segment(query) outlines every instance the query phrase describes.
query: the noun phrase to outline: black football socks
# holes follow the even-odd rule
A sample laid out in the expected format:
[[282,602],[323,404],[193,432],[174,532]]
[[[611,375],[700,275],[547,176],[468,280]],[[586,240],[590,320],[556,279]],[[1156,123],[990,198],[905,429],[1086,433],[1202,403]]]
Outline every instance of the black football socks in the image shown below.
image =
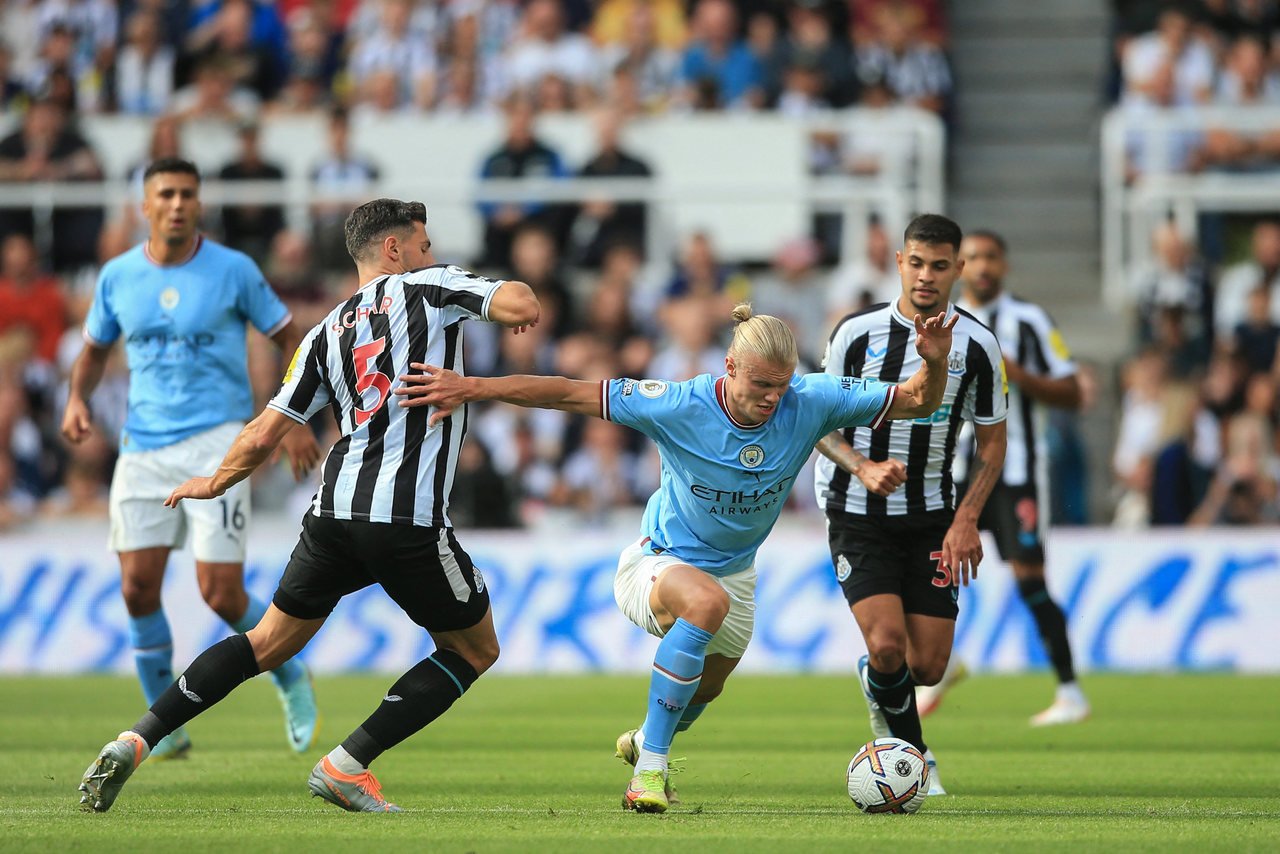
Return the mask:
[[245,635],[237,634],[211,646],[197,657],[180,677],[165,690],[148,711],[131,729],[141,737],[152,749],[163,738],[227,696],[233,689],[260,672],[251,644]]
[[445,712],[478,678],[477,671],[461,656],[449,649],[439,649],[400,677],[371,716],[340,745],[348,754],[366,768],[381,754],[425,727]]
[[1071,649],[1067,633],[1066,620],[1063,611],[1051,598],[1043,577],[1022,579],[1018,581],[1019,593],[1035,619],[1041,639],[1061,685],[1074,682],[1075,676]]
[[913,745],[923,752],[927,749],[923,740],[921,723],[915,701],[915,683],[905,662],[897,671],[886,674],[868,665],[867,676],[870,689],[884,716],[893,735]]

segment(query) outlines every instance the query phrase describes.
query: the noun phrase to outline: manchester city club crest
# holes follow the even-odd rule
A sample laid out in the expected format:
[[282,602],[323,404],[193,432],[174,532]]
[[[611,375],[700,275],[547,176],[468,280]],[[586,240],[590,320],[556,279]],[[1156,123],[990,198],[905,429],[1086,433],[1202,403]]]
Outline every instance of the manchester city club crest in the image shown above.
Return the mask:
[[759,445],[754,444],[743,447],[739,454],[739,460],[742,465],[749,469],[753,469],[761,465],[765,457],[764,451]]
[[848,579],[851,573],[851,566],[849,561],[844,554],[840,554],[837,558],[836,565],[836,574],[838,582],[843,582]]
[[167,311],[170,311],[177,307],[180,300],[180,293],[175,287],[167,287],[159,294],[159,300],[161,307]]

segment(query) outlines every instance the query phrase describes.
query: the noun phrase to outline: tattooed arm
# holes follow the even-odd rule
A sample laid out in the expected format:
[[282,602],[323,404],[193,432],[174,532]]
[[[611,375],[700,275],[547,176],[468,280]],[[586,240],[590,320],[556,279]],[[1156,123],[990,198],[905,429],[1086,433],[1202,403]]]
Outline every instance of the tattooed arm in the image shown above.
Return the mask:
[[980,514],[992,490],[1002,475],[1006,445],[1006,426],[1004,422],[988,425],[974,425],[977,450],[968,478],[969,485],[943,543],[942,562],[950,569],[952,585],[968,584],[971,578],[976,580],[978,567],[983,555],[977,525]]

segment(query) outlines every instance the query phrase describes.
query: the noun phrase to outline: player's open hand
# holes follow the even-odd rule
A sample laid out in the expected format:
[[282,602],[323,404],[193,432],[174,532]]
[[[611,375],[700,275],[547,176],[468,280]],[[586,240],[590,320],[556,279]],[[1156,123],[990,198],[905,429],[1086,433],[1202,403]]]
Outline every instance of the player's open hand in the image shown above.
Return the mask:
[[92,421],[90,412],[88,407],[82,399],[72,396],[67,402],[61,428],[62,435],[71,443],[78,444],[85,440],[92,432]]
[[875,462],[865,459],[858,468],[855,474],[869,492],[881,496],[887,497],[906,481],[906,467],[900,460],[892,458],[881,462]]
[[163,504],[168,507],[176,507],[183,498],[198,499],[210,499],[220,496],[224,491],[216,488],[213,477],[196,477],[187,481],[174,490]]
[[942,545],[941,566],[948,574],[947,581],[953,586],[967,585],[978,577],[978,567],[983,556],[982,544],[977,527],[971,523],[957,521],[952,524],[945,537]]
[[292,471],[296,481],[302,482],[320,460],[321,452],[313,433],[308,427],[302,425],[289,430],[281,441],[281,447],[289,459]]
[[935,316],[924,319],[918,314],[913,317],[916,333],[916,349],[923,360],[932,364],[946,361],[952,347],[952,330],[960,317],[958,311],[947,321],[944,311]]
[[428,423],[432,427],[468,401],[465,391],[465,378],[450,370],[421,363],[411,363],[410,368],[419,372],[398,377],[401,385],[392,392],[402,398],[399,402],[400,407],[412,407],[429,406],[437,409],[429,416]]

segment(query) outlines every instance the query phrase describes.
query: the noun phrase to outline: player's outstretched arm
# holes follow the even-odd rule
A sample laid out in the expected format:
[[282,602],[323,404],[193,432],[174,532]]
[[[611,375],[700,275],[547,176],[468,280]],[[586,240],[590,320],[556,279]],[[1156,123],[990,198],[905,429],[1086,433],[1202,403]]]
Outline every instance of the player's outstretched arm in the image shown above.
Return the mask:
[[515,329],[517,335],[537,325],[540,315],[540,304],[537,297],[526,283],[507,279],[493,295],[489,303],[488,314],[490,321]]
[[918,314],[914,317],[916,332],[916,348],[923,361],[919,370],[897,387],[897,392],[886,417],[890,419],[906,419],[926,417],[936,411],[943,399],[947,380],[947,364],[952,342],[952,330],[959,318],[958,312],[949,320],[945,320],[945,313],[940,313],[936,316],[924,319]]
[[882,496],[890,496],[906,479],[906,467],[900,460],[892,458],[879,462],[873,462],[852,447],[839,431],[834,431],[818,441],[816,449],[842,469],[857,477],[871,493]]
[[62,435],[73,444],[78,444],[86,439],[92,431],[92,420],[87,401],[103,377],[111,347],[99,347],[87,342],[73,365],[69,382],[69,393],[61,428]]
[[297,421],[273,409],[266,409],[240,432],[217,470],[212,476],[192,478],[174,490],[165,502],[165,506],[174,507],[184,498],[207,499],[218,497],[232,486],[248,477],[258,467],[269,458],[284,436],[297,425]]
[[525,407],[555,409],[602,418],[601,383],[557,377],[522,375],[489,378],[461,376],[450,370],[419,363],[411,363],[410,367],[419,373],[399,376],[401,385],[393,391],[401,397],[399,405],[403,407],[431,406],[436,408],[428,420],[432,426],[465,403],[482,400],[495,400]]
[[[292,472],[296,481],[302,481],[319,462],[321,455],[321,451],[310,429],[300,429],[287,432],[282,438],[281,445],[282,449],[289,459]],[[271,337],[273,342],[286,354],[296,354],[304,336],[294,320],[290,320],[284,327]]]
[[974,430],[977,447],[974,461],[969,472],[969,484],[961,504],[957,507],[953,521],[944,539],[942,549],[942,563],[951,570],[952,585],[967,585],[971,579],[975,579],[983,553],[977,525],[982,510],[994,486],[1002,475],[1006,445],[1006,423],[1001,421],[990,425],[974,424]]

